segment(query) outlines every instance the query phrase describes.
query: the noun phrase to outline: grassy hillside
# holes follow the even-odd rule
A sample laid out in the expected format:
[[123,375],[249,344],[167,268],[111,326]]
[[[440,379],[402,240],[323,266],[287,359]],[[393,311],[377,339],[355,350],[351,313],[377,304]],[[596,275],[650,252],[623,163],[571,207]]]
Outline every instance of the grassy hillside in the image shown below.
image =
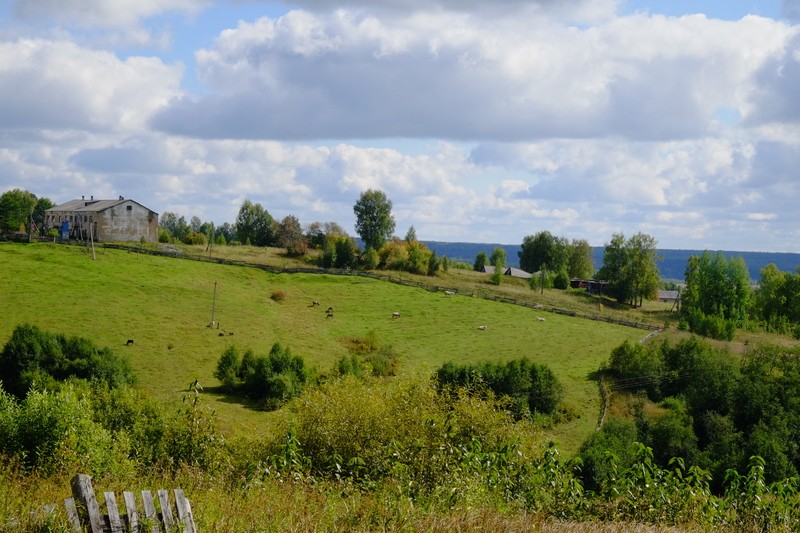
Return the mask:
[[[218,356],[231,344],[265,354],[274,342],[281,342],[325,374],[346,351],[342,340],[375,330],[382,341],[392,345],[401,357],[401,374],[426,380],[434,369],[449,360],[461,363],[524,357],[550,366],[565,386],[567,404],[581,416],[573,422],[556,427],[552,435],[565,453],[573,452],[595,425],[599,408],[596,384],[588,377],[621,341],[643,338],[645,330],[580,319],[463,295],[449,295],[362,277],[319,274],[276,274],[253,268],[221,265],[100,248],[95,258],[84,247],[49,244],[0,244],[0,296],[5,316],[0,325],[0,343],[5,344],[15,326],[26,321],[53,332],[84,336],[129,358],[140,380],[140,386],[165,402],[179,403],[195,377],[206,388],[205,397],[215,406],[223,426],[234,432],[267,432],[270,421],[281,414],[261,412],[214,391],[213,373]],[[504,291],[531,296],[525,285],[505,284]],[[216,283],[214,316],[221,328],[208,328]],[[281,302],[270,298],[278,290],[286,296]],[[325,308],[334,307],[334,317],[326,318]],[[391,318],[394,311],[402,313],[399,319]],[[455,273],[468,279],[473,273]],[[464,279],[464,287],[477,281]],[[310,306],[317,299],[322,306]]]

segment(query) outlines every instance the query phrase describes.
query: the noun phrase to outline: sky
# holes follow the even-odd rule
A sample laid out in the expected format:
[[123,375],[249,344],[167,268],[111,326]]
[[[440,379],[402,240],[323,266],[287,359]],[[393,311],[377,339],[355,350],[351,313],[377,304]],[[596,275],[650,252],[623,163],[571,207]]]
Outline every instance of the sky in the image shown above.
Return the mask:
[[292,214],[304,224],[333,221],[355,235],[353,205],[366,189],[382,189],[392,202],[398,237],[413,225],[421,241],[517,243],[541,230],[602,246],[615,234],[648,233],[665,249],[800,252],[800,0],[491,0],[298,0],[283,2],[236,0],[0,0],[0,192],[19,187],[59,204],[78,197],[131,198],[157,212],[232,224],[244,199],[259,203],[277,220]]

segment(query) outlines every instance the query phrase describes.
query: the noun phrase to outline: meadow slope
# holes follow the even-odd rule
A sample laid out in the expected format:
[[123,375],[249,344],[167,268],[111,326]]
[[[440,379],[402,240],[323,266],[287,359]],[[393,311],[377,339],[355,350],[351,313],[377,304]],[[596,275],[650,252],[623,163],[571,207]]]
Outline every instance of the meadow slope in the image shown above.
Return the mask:
[[[86,337],[129,358],[139,379],[139,386],[166,403],[180,403],[195,378],[205,387],[204,395],[216,410],[223,427],[232,432],[269,432],[270,421],[280,414],[262,412],[215,391],[214,369],[219,355],[230,344],[264,354],[278,341],[325,374],[346,351],[343,338],[362,337],[374,329],[384,343],[391,344],[401,357],[401,374],[424,380],[443,362],[471,363],[489,359],[501,361],[524,356],[551,367],[566,388],[565,403],[581,416],[569,423],[557,426],[549,434],[565,453],[574,452],[596,423],[599,407],[597,385],[589,376],[621,341],[641,339],[647,331],[549,313],[543,311],[461,295],[447,295],[363,277],[322,274],[276,274],[255,268],[214,264],[100,248],[94,260],[87,248],[46,243],[22,244],[1,243],[0,248],[0,297],[5,315],[0,325],[0,343],[5,344],[17,324],[28,322],[54,332]],[[220,329],[208,328],[216,284],[214,315]],[[282,302],[270,298],[278,290],[286,296]],[[325,309],[332,305],[335,316],[327,319]],[[400,312],[400,318],[392,319],[392,312]],[[317,299],[321,306],[310,306]]]

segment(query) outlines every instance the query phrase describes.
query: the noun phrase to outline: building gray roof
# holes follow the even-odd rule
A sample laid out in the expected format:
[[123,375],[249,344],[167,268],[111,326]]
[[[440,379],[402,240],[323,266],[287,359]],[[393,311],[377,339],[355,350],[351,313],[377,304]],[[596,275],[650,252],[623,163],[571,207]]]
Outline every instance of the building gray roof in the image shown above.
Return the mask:
[[71,200],[48,209],[45,211],[62,212],[74,212],[97,213],[127,202],[132,202],[145,208],[148,209],[140,203],[133,200],[120,197],[119,199],[109,200],[91,200],[79,199]]

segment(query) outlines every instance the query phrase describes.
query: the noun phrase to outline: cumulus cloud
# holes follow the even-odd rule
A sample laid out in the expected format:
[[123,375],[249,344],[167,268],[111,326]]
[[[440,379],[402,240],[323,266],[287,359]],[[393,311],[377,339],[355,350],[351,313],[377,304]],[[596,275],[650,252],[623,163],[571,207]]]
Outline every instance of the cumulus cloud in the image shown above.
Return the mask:
[[122,61],[112,53],[81,48],[72,43],[37,40],[21,40],[9,43],[0,43],[0,112],[0,129],[62,129],[128,131],[140,128],[148,115],[178,93],[182,72],[180,68],[167,66],[157,58],[134,57]]
[[779,52],[765,61],[755,74],[752,101],[753,109],[746,118],[746,122],[753,125],[775,122],[795,124],[800,123],[800,104],[797,97],[800,92],[800,27],[794,35]]
[[210,4],[210,0],[12,0],[12,8],[15,15],[24,20],[40,20],[60,22],[86,27],[125,27],[136,26],[141,19],[170,11],[194,12]]
[[165,132],[211,138],[332,139],[408,137],[512,141],[552,137],[578,138],[618,136],[635,139],[679,139],[703,136],[716,123],[719,107],[736,110],[744,105],[742,90],[755,65],[781,48],[790,28],[776,22],[749,16],[737,22],[710,21],[701,16],[676,18],[636,15],[581,29],[540,16],[525,20],[506,18],[487,26],[476,15],[435,12],[416,13],[405,18],[379,18],[359,12],[341,10],[325,15],[296,10],[276,19],[264,18],[221,33],[213,48],[196,53],[200,78],[213,90],[205,97],[178,99],[154,118],[151,125]]

